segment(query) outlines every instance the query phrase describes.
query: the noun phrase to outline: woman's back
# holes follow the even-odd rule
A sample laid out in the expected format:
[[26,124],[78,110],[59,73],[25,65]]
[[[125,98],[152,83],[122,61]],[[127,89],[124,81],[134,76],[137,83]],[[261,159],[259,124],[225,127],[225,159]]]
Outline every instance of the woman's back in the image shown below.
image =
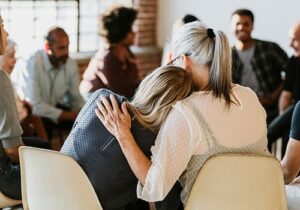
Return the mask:
[[[230,107],[226,108],[225,100],[214,97],[211,92],[202,91],[194,93],[192,96],[182,101],[183,106],[195,113],[196,112],[200,114],[220,144],[229,147],[238,147],[256,142],[263,137],[266,138],[266,121],[265,123],[266,116],[265,112],[262,106],[261,106],[255,93],[248,88],[237,85],[235,85],[233,89],[233,95],[232,99],[234,102],[230,104]],[[199,122],[199,119],[194,119],[198,122]]]
[[[169,189],[180,174],[180,181],[183,188],[181,195],[183,203],[185,203],[195,179],[204,162],[211,156],[220,153],[241,153],[268,154],[267,148],[266,125],[266,114],[257,97],[254,92],[249,89],[237,85],[233,89],[234,101],[228,108],[224,99],[216,98],[212,95],[212,92],[201,91],[193,94],[189,97],[177,103],[169,115],[163,127],[160,131],[154,147],[152,150],[153,155],[152,159],[154,163],[166,163],[168,164],[158,167],[163,169],[158,173],[163,177],[167,178],[161,184],[165,185],[163,188]],[[163,147],[166,150],[162,151],[161,144],[168,145]]]
[[[267,144],[266,129],[266,115],[255,94],[250,89],[239,86],[236,86],[232,89],[237,103],[231,105],[229,109],[224,108],[226,102],[219,99],[214,99],[210,93],[200,92],[194,94],[193,98],[189,98],[187,101],[187,107],[193,115],[190,120],[196,120],[195,122],[191,122],[191,124],[198,125],[201,129],[193,131],[193,132],[198,145],[187,167],[189,169],[181,176],[180,180],[187,183],[186,184],[182,192],[182,197],[186,197],[189,193],[192,187],[193,182],[192,179],[195,179],[201,167],[208,158],[213,155],[223,153],[235,153],[258,154],[269,154],[266,148]],[[198,135],[200,138],[196,139]]]

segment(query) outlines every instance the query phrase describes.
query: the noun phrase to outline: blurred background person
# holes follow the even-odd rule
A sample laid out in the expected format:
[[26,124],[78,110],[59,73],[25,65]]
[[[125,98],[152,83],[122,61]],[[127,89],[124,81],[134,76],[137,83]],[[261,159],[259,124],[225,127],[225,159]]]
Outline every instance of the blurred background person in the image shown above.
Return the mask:
[[65,30],[59,27],[52,27],[48,32],[45,38],[45,42],[44,49],[38,50],[31,56],[27,62],[27,68],[22,73],[22,89],[26,98],[32,105],[32,110],[34,114],[41,116],[49,138],[51,140],[53,128],[68,130],[70,130],[78,113],[84,104],[84,101],[79,92],[79,74],[78,67],[75,61],[69,57],[69,38]]
[[280,96],[279,105],[279,116],[272,121],[268,127],[268,146],[270,150],[273,142],[275,142],[278,138],[282,137],[282,141],[281,156],[283,157],[285,153],[288,141],[289,141],[289,134],[291,123],[292,116],[295,105],[300,98],[300,21],[291,28],[289,32],[290,40],[290,46],[294,51],[293,56],[289,60],[286,70],[286,74],[283,86],[283,90]]
[[[25,100],[22,100],[20,96],[18,95],[17,91],[18,87],[15,86],[19,85],[17,83],[13,83],[14,88],[15,92],[15,97],[17,106],[18,114],[22,129],[23,129],[23,141],[25,137],[25,139],[33,137],[38,137],[44,141],[48,141],[48,137],[46,133],[45,129],[40,117],[37,116],[32,114],[32,108],[30,104]],[[6,71],[8,75],[12,74],[14,70],[16,62],[16,50],[17,46],[15,42],[9,39],[7,41],[7,45],[4,52],[3,56],[1,56],[0,61],[0,69]]]
[[186,15],[179,19],[175,21],[172,27],[172,30],[171,35],[166,42],[163,49],[162,58],[161,64],[164,65],[168,63],[171,59],[172,56],[170,52],[171,52],[170,45],[171,39],[173,34],[183,25],[187,23],[189,23],[195,21],[201,21],[197,17],[191,14],[186,14]]
[[254,14],[249,9],[238,9],[232,13],[232,30],[236,38],[236,42],[232,48],[233,72],[233,82],[251,88],[258,96],[260,101],[267,113],[267,123],[269,124],[278,114],[278,101],[282,88],[282,81],[281,73],[287,65],[288,57],[284,50],[276,43],[262,40],[259,40],[252,37],[252,33],[254,26]]
[[88,67],[83,75],[83,79],[80,85],[80,92],[86,101],[94,91],[102,88],[106,88],[118,94],[123,95],[129,99],[132,97],[139,83],[139,73],[134,56],[129,48],[134,44],[135,33],[133,30],[133,24],[137,16],[137,12],[135,9],[123,7],[114,7],[104,12],[100,17],[100,24],[99,33],[106,43],[104,49],[100,49],[91,60]]
[[[1,88],[0,97],[0,160],[0,189],[3,194],[11,198],[16,199],[21,199],[21,190],[20,169],[19,165],[14,165],[13,162],[18,162],[19,157],[18,154],[18,150],[19,146],[23,145],[21,138],[22,130],[19,121],[18,114],[15,101],[14,92],[12,85],[7,73],[0,69],[0,90]],[[4,52],[6,48],[7,41],[6,41],[8,34],[3,28],[3,22],[0,16],[0,57],[2,57]]]
[[[22,133],[22,129],[20,125],[18,113],[16,105],[15,96],[14,90],[12,84],[8,75],[5,71],[0,68],[0,136],[0,191],[9,198],[21,200],[21,188],[20,167],[18,163],[19,159],[18,148],[23,145],[21,137]],[[3,55],[7,45],[7,39],[8,33],[4,30],[3,25],[3,21],[0,15],[0,58],[3,62]],[[49,145],[44,142],[34,139],[31,141],[24,144],[30,146],[40,146],[38,147],[49,149]]]
[[285,155],[281,163],[283,171],[284,180],[286,185],[286,190],[288,205],[288,210],[294,210],[299,209],[300,203],[300,178],[299,174],[300,168],[300,115],[300,101],[295,106],[292,116],[290,133],[289,136],[290,137],[288,143]]

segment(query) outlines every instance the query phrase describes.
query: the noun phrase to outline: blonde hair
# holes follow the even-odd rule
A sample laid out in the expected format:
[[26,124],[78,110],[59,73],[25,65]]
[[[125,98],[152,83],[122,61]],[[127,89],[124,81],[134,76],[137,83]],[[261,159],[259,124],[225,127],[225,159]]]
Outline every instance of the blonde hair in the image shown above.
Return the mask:
[[230,96],[232,92],[231,83],[232,83],[231,76],[232,78],[231,68],[232,62],[230,45],[226,36],[222,31],[213,30],[214,37],[208,33],[208,29],[203,23],[198,21],[194,21],[194,22],[183,25],[175,34],[172,40],[172,51],[175,57],[182,55],[187,55],[197,64],[201,66],[207,65],[209,68],[209,79],[208,88],[212,91],[215,96],[219,98],[224,97],[228,106],[229,106],[231,102],[231,98]]
[[166,118],[173,105],[179,100],[181,100],[188,96],[192,93],[194,88],[192,79],[185,70],[179,67],[173,66],[163,66],[155,70],[144,79],[139,86],[138,90],[137,90],[131,103],[128,104],[128,107],[133,113],[136,118],[143,126],[148,128],[155,132],[157,132]]

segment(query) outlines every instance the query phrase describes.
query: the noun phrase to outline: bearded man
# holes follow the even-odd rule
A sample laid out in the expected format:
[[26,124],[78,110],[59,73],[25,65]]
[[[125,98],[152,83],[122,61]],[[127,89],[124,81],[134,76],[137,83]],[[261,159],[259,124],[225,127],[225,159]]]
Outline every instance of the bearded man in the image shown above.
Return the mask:
[[71,128],[74,121],[84,102],[79,92],[79,76],[77,63],[69,57],[69,38],[64,29],[58,27],[54,27],[50,29],[45,37],[44,49],[38,50],[28,59],[26,70],[22,71],[21,87],[27,100],[32,104],[32,110],[34,114],[42,117],[45,127],[50,139],[52,135],[51,129],[54,127],[63,128]]

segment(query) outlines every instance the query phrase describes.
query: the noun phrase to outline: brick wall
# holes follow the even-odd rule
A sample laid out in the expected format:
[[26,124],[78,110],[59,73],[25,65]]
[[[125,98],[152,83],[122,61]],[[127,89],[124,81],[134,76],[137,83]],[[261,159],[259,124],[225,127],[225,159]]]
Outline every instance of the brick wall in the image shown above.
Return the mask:
[[138,10],[138,15],[137,19],[135,23],[135,28],[137,32],[136,37],[136,44],[139,46],[151,46],[156,45],[155,34],[156,36],[156,26],[157,6],[157,0],[135,0],[134,3],[134,8]]
[[137,47],[139,46],[131,48],[133,52],[136,56],[137,60],[137,64],[140,71],[140,75],[142,79],[143,78],[153,70],[158,67],[160,66],[161,60],[161,50],[159,49],[155,46],[143,47]]
[[[137,57],[137,63],[139,68],[141,72],[141,76],[142,78],[154,69],[160,66],[161,60],[161,50],[156,47],[156,31],[157,9],[157,4],[158,6],[157,0],[134,0],[134,8],[138,10],[138,16],[134,26],[137,33],[135,43],[136,45],[133,50]],[[135,51],[135,48],[140,49]]]

